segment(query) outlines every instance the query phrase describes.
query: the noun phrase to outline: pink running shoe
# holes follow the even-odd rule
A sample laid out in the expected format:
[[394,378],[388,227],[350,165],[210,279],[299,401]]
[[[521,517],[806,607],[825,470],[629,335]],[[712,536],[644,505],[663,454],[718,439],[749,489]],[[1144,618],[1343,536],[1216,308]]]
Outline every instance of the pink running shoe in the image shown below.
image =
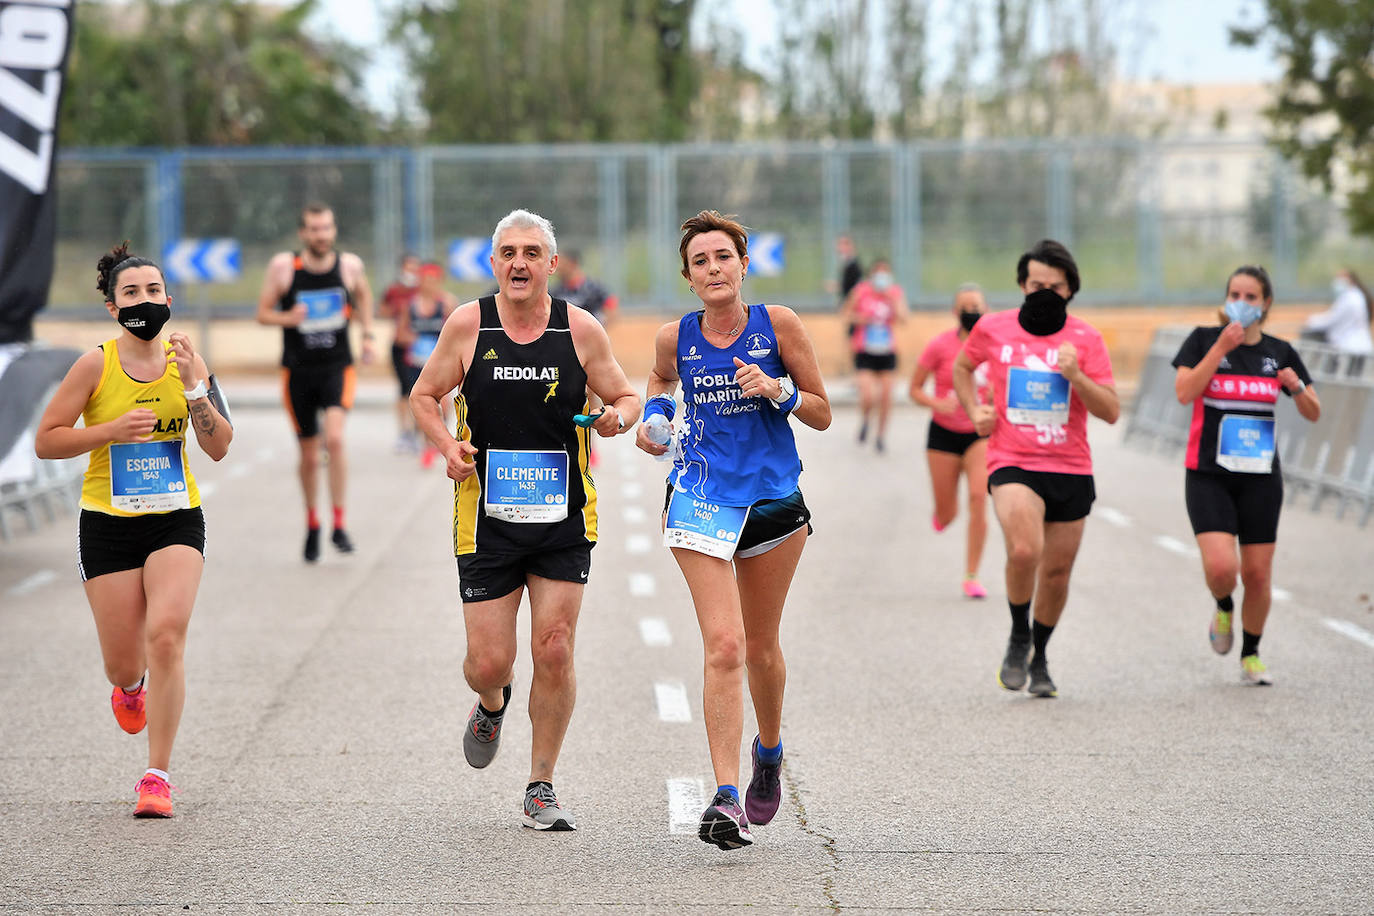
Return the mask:
[[975,599],[982,599],[987,597],[987,592],[981,584],[974,578],[966,578],[963,582],[962,588],[964,593],[968,598]]
[[150,817],[169,818],[173,816],[172,804],[170,794],[173,788],[167,781],[152,773],[146,773],[136,786],[139,797],[133,815],[138,818],[146,818]]
[[146,715],[145,708],[146,688],[142,684],[134,694],[127,693],[119,686],[114,687],[111,696],[112,710],[119,726],[128,733],[136,734],[143,730],[146,725]]
[[944,530],[946,526],[941,524],[938,518],[938,514],[933,514],[931,519],[933,528],[936,533],[940,533]]

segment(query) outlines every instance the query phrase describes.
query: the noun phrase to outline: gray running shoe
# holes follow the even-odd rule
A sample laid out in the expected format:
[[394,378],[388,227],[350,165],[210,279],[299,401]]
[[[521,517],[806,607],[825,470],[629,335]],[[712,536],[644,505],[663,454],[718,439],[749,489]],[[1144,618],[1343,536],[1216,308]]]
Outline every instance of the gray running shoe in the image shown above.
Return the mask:
[[780,776],[781,758],[774,764],[761,763],[759,755],[759,740],[757,735],[752,744],[751,753],[753,769],[752,777],[745,794],[744,809],[750,824],[765,825],[771,822],[780,806],[781,796]]
[[541,831],[576,831],[575,821],[571,813],[560,807],[552,787],[546,783],[540,782],[527,789],[524,800],[523,826]]
[[484,713],[479,700],[475,702],[469,717],[463,739],[463,749],[466,760],[473,768],[483,768],[490,764],[499,749],[501,727],[511,694],[512,687],[509,683],[503,689],[503,703],[500,717],[494,718]]
[[735,796],[728,792],[720,791],[715,796],[711,805],[705,811],[700,821],[699,838],[705,842],[718,846],[722,850],[741,848],[753,844],[753,838],[750,832],[748,819]]
[[1049,674],[1047,660],[1041,655],[1036,655],[1029,663],[1029,682],[1028,693],[1033,696],[1047,698],[1057,697],[1057,689]]
[[1029,640],[1022,642],[1013,637],[1008,642],[1005,655],[997,677],[999,685],[1007,690],[1018,691],[1025,688],[1028,674],[1027,667],[1028,658],[1031,651],[1031,644]]
[[1224,655],[1228,653],[1232,647],[1234,636],[1232,621],[1232,612],[1227,612],[1217,609],[1214,614],[1209,627],[1209,640],[1212,648],[1217,654]]

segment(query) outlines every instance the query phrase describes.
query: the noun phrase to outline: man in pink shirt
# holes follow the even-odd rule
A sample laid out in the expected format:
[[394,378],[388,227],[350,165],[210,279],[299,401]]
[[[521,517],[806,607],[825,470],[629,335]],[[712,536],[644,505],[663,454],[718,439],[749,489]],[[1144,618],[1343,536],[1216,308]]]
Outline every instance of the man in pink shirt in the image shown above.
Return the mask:
[[[1019,258],[1016,282],[1026,298],[1020,308],[985,315],[973,328],[952,370],[955,392],[979,434],[991,436],[988,447],[989,489],[1007,548],[1006,587],[1013,627],[997,682],[1008,691],[1027,687],[1033,696],[1052,697],[1058,694],[1047,668],[1046,646],[1066,604],[1070,575],[1095,493],[1086,427],[1088,413],[1114,424],[1120,412],[1108,352],[1097,329],[1066,312],[1067,303],[1079,290],[1079,272],[1070,252],[1059,242],[1044,239]],[[993,404],[979,404],[975,396],[974,368],[985,362],[993,392]]]

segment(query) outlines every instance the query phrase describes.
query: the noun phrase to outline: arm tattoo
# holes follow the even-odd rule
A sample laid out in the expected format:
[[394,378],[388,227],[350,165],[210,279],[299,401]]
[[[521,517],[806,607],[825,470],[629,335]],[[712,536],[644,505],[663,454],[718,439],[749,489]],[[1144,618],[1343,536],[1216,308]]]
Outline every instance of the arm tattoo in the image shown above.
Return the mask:
[[217,428],[217,421],[213,412],[207,403],[195,403],[190,405],[193,424],[199,434],[206,436],[213,436]]

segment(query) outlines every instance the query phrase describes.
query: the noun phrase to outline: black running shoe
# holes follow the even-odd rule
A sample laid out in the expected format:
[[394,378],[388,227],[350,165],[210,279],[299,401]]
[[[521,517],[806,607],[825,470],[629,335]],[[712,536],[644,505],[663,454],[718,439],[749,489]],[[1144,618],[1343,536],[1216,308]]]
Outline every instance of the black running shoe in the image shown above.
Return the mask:
[[997,677],[1000,686],[1009,691],[1019,691],[1025,688],[1027,681],[1027,662],[1032,646],[1029,640],[1022,642],[1013,637],[1008,642],[1005,655]]
[[318,560],[320,553],[320,528],[308,529],[307,538],[304,547],[303,555],[306,562],[313,563]]
[[712,803],[702,815],[699,828],[699,838],[724,850],[739,848],[753,844],[753,839],[749,827],[748,819],[737,798],[729,792],[719,791],[715,796]]
[[1047,662],[1044,656],[1038,654],[1030,660],[1029,669],[1029,682],[1028,693],[1033,696],[1047,698],[1057,697],[1057,689],[1049,674]]
[[338,551],[346,554],[354,552],[355,546],[347,534],[343,529],[335,528],[332,533],[331,540]]

